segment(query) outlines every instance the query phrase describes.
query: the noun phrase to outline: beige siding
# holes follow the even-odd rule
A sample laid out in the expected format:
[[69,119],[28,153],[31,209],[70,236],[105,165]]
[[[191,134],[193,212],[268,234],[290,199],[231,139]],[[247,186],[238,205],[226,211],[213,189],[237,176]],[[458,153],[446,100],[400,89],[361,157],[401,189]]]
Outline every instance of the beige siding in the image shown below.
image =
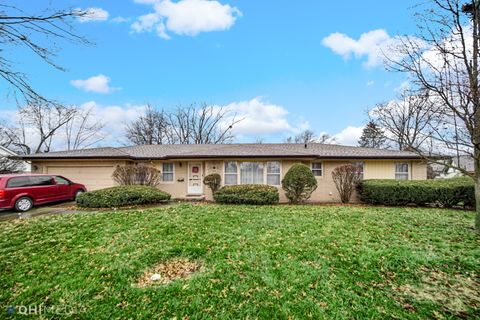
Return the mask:
[[[32,161],[33,169],[40,173],[48,173],[64,175],[76,182],[85,184],[89,190],[93,190],[113,186],[114,182],[111,176],[116,166],[126,164],[128,161],[94,160],[76,161]],[[323,160],[323,175],[317,178],[318,188],[312,195],[310,202],[339,202],[339,196],[332,178],[332,171],[338,166],[350,162],[342,160]],[[158,188],[171,194],[173,198],[184,198],[188,196],[188,160],[165,161],[174,163],[174,178],[172,182],[162,182]],[[364,160],[364,179],[395,179],[395,160]],[[223,180],[224,160],[207,160],[202,159],[194,161],[203,163],[202,177],[215,172],[220,174]],[[409,161],[404,161],[408,163],[410,179],[419,180],[426,180],[426,163],[419,161]],[[281,160],[281,174],[282,178],[294,163],[303,163],[310,166],[311,160]],[[258,159],[238,158],[230,161],[279,161],[276,159]],[[202,188],[207,200],[212,200],[212,193],[206,185]],[[282,189],[278,186],[281,201],[286,203],[287,200]],[[151,163],[161,170],[163,161],[155,161]],[[355,194],[352,201],[356,200]]]
[[111,187],[115,185],[112,175],[117,165],[121,165],[127,163],[124,161],[118,161],[100,160],[94,161],[88,160],[81,161],[78,160],[74,161],[54,161],[32,162],[32,171],[39,173],[44,173],[61,175],[77,183],[84,184],[87,188],[87,190],[96,190]]
[[187,184],[188,178],[187,174],[188,166],[188,161],[157,161],[153,164],[161,171],[163,170],[162,165],[165,162],[174,162],[174,178],[172,182],[164,182],[160,183],[159,188],[163,191],[167,192],[172,195],[172,198],[185,198],[187,195]]

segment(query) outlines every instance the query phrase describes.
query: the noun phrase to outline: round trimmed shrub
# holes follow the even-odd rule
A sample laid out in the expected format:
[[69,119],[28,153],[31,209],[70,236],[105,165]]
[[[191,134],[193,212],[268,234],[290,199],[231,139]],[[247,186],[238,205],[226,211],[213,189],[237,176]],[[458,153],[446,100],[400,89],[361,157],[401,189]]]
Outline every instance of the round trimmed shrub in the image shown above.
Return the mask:
[[282,181],[282,188],[284,189],[286,197],[288,198],[291,203],[299,203],[304,201],[310,198],[311,194],[316,190],[317,186],[317,182],[315,177],[309,167],[303,164],[298,163],[293,165],[288,171],[285,175]]
[[209,187],[211,190],[213,195],[214,194],[215,194],[220,187],[221,185],[221,176],[217,173],[213,173],[204,177],[203,183]]
[[276,187],[266,185],[248,184],[243,185],[239,185],[225,186],[221,188],[213,195],[216,202],[224,204],[239,204],[262,205],[267,205],[279,203],[279,193]]
[[79,195],[76,201],[79,207],[88,208],[109,208],[136,205],[141,205],[161,203],[170,200],[171,195],[154,187],[146,186],[132,185],[130,186],[120,186],[88,192]]

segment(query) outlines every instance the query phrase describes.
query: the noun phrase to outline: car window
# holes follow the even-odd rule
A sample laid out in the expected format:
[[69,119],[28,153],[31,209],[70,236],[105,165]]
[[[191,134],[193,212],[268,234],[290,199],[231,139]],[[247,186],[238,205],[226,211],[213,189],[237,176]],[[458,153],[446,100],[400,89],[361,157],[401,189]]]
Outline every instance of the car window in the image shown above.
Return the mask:
[[55,176],[55,181],[56,179],[57,184],[62,185],[69,185],[70,183],[70,181],[64,178],[59,176]]
[[9,179],[7,183],[7,188],[11,188],[26,187],[31,185],[30,177],[26,176],[24,177],[14,177]]
[[32,181],[31,186],[45,186],[54,185],[53,177],[51,176],[33,176],[35,177],[30,177],[31,181]]

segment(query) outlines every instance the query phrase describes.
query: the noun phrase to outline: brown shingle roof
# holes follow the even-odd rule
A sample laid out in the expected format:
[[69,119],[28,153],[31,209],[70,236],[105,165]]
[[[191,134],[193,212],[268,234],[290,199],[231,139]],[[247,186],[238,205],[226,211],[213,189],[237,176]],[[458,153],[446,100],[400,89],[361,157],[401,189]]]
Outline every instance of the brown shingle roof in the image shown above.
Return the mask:
[[305,146],[304,144],[239,144],[205,145],[146,145],[116,148],[110,147],[89,149],[73,151],[66,151],[34,154],[20,157],[26,160],[43,159],[103,159],[107,158],[116,159],[129,159],[133,160],[150,159],[179,159],[202,158],[239,158],[243,157],[262,158],[304,158],[327,159],[418,159],[422,158],[413,152],[392,150],[366,148],[336,145],[310,143]]

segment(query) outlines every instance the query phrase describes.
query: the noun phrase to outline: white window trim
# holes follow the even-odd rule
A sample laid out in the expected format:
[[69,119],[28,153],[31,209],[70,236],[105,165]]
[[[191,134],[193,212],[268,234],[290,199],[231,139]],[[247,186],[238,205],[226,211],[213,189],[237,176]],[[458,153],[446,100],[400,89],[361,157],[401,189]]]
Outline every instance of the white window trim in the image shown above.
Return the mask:
[[[240,173],[239,166],[237,161],[233,161],[225,160],[223,162],[223,175],[222,186],[238,185],[240,180]],[[225,180],[225,175],[234,175],[234,173],[226,173],[225,167],[225,163],[228,162],[235,162],[236,164],[236,169],[237,183],[235,184],[225,184],[226,178]]]
[[[316,171],[320,171],[321,169],[321,175],[317,176],[318,175],[314,175],[316,179],[317,178],[322,178],[324,175],[324,165],[323,161],[315,161],[311,162],[310,168],[313,175],[313,171],[315,170]],[[315,164],[319,163],[321,164],[321,168],[320,170],[318,169],[314,169],[313,166],[314,162]]]
[[362,167],[361,179],[364,180],[365,174],[365,161],[356,161],[352,162],[352,165],[357,165],[361,163],[362,164],[361,169]]
[[[410,177],[410,170],[411,172],[410,164],[407,162],[395,162],[394,167],[394,179],[397,180],[404,180],[402,179],[397,179],[397,174],[400,175],[406,175],[407,177],[406,181],[407,180],[411,180]],[[397,165],[399,164],[406,164],[407,166],[407,172],[397,172]]]
[[[225,184],[225,175],[227,174],[233,175],[233,173],[226,173],[225,170],[225,163],[228,162],[234,162],[236,163],[237,173],[236,171],[237,179],[237,184],[234,185],[243,185],[241,182],[241,175],[240,164],[243,162],[253,162],[264,163],[263,182],[262,184],[267,185],[267,172],[268,162],[279,162],[280,166],[280,184],[278,185],[270,185],[276,187],[281,186],[282,174],[283,173],[282,168],[282,162],[281,160],[277,160],[255,161],[234,161],[224,160],[223,163],[223,175],[222,186],[229,186],[233,184]],[[323,164],[322,167],[323,169]]]
[[[176,169],[175,162],[162,162],[161,167],[162,165],[162,179],[161,183],[164,184],[171,184],[175,183],[176,180],[175,179],[176,173],[175,175]],[[173,172],[173,176],[172,181],[164,181],[163,176],[164,172],[165,173],[163,169],[163,164],[167,164],[165,163],[172,163],[173,169],[172,174]],[[166,172],[169,173],[171,172]]]
[[[279,160],[271,160],[269,161],[265,161],[264,180],[265,184],[267,185],[274,186],[276,187],[281,186],[282,174],[282,162]],[[268,163],[270,162],[278,162],[279,164],[279,173],[268,173]],[[268,181],[267,176],[268,178],[268,174],[273,175],[279,175],[279,184],[277,185],[273,184],[269,184],[267,183]]]

